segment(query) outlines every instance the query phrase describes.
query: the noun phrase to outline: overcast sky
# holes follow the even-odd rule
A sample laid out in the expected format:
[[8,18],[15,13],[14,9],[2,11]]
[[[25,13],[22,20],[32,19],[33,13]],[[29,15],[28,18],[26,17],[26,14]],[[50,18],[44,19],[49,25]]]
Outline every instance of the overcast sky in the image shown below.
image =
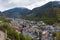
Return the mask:
[[8,9],[10,9],[16,7],[25,7],[31,9],[36,8],[34,7],[38,7],[43,5],[50,1],[56,1],[54,0],[0,0],[0,11],[4,11]]

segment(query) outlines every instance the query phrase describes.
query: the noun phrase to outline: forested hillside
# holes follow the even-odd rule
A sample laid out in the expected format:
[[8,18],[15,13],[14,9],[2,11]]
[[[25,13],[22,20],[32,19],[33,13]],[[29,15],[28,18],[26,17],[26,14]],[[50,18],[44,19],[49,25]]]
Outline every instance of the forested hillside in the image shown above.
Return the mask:
[[41,20],[47,23],[50,23],[51,21],[52,24],[56,22],[59,22],[60,20],[60,6],[59,1],[52,1],[54,2],[50,2],[40,7],[34,8],[30,13],[30,15],[26,16],[26,19],[39,21]]

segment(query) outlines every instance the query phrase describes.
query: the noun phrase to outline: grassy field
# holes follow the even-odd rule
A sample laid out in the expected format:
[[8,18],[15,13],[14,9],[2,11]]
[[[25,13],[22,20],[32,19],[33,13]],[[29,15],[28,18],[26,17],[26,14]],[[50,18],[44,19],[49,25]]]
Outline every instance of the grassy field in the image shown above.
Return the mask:
[[[56,34],[57,40],[60,40],[60,32],[56,32]],[[58,27],[60,27],[60,23],[56,23],[54,24]]]
[[54,24],[58,27],[60,27],[60,23],[56,23]]

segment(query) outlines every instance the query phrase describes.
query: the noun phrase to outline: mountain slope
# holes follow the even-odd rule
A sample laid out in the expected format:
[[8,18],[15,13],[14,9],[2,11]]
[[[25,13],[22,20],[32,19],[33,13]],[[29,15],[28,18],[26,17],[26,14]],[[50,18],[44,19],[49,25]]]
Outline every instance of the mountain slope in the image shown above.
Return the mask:
[[52,22],[53,23],[57,21],[60,21],[60,2],[58,1],[53,1],[49,2],[46,4],[40,7],[35,8],[32,10],[30,10],[26,8],[14,8],[3,12],[3,14],[7,17],[11,17],[14,18],[12,17],[19,18],[21,17],[26,19],[39,21],[41,20],[46,22],[50,22],[48,23]]
[[0,16],[3,16],[3,14],[0,10]]
[[29,14],[30,10],[26,8],[14,8],[3,12],[6,17],[15,17],[20,18],[21,16],[25,16]]
[[32,20],[42,20],[46,22],[54,22],[52,21],[57,22],[55,21],[60,20],[60,15],[59,17],[60,13],[60,2],[58,1],[52,1],[40,7],[35,8],[32,10],[30,15],[26,17],[27,19]]

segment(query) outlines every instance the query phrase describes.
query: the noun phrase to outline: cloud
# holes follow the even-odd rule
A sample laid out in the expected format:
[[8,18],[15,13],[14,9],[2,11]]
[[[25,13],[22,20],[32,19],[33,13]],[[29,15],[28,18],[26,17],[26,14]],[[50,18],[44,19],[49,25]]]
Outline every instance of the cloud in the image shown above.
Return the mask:
[[42,0],[44,1],[40,1],[27,6],[26,8],[31,9],[32,11],[33,8],[41,6],[51,1],[56,1],[54,0]]
[[53,1],[51,0],[0,0],[0,10],[3,11],[11,8],[18,7],[25,7],[30,9],[34,9],[32,8],[40,6],[48,2],[49,1]]
[[41,2],[37,2],[27,6],[26,8],[33,9],[33,8],[41,6],[47,3],[48,2],[50,1],[39,1]]

